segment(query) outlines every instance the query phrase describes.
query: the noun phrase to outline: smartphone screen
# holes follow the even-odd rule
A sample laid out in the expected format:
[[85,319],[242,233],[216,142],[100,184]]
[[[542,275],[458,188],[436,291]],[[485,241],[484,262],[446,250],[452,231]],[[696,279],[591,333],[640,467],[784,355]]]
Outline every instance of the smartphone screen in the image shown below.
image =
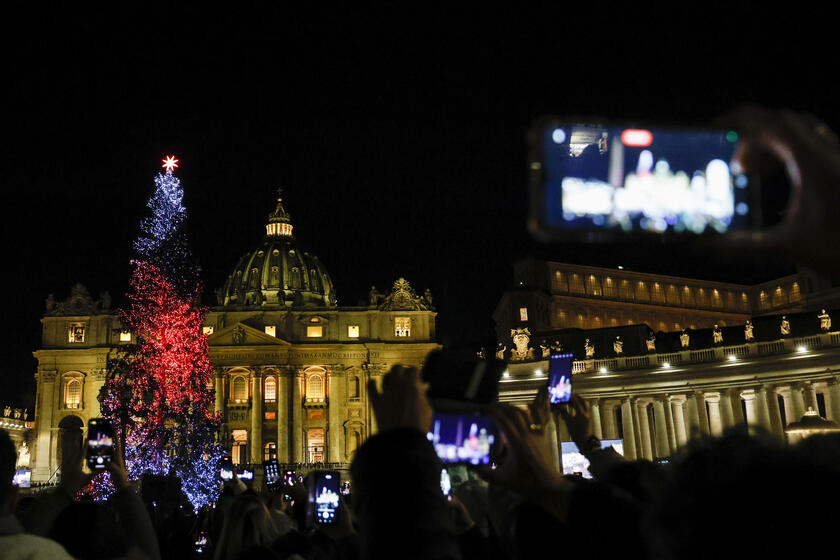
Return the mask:
[[253,480],[254,476],[254,474],[252,470],[247,469],[243,469],[238,472],[238,477],[242,480]]
[[290,486],[294,485],[297,481],[296,470],[286,470],[284,473],[284,479],[286,484]]
[[450,476],[446,468],[442,468],[441,473],[440,484],[443,495],[448,499],[450,498],[451,488],[452,490]]
[[350,481],[346,481],[341,484],[341,494],[346,496],[350,494],[351,490],[351,485]]
[[280,488],[282,480],[279,473],[279,467],[276,458],[264,461],[263,465],[264,467],[266,488],[271,491],[276,491]]
[[16,470],[13,479],[12,484],[17,487],[24,488],[29,488],[31,485],[31,470],[27,469],[19,469],[21,470]]
[[755,222],[752,207],[757,205],[751,198],[748,178],[730,165],[738,142],[738,133],[731,130],[660,128],[636,128],[546,120],[532,132],[532,175],[535,196],[532,207],[532,224],[547,230],[612,230],[619,233],[675,233],[698,234],[748,229]]
[[444,463],[490,464],[496,440],[496,431],[493,423],[489,417],[480,414],[464,413],[451,413],[435,412],[431,433],[427,434],[428,439],[432,442],[439,458]]
[[339,502],[340,474],[336,471],[315,471],[313,474],[313,484],[309,491],[310,511],[312,512],[314,523],[322,525],[330,525],[334,524]]
[[551,354],[549,360],[549,400],[550,404],[568,403],[571,397],[572,385],[572,367],[574,356],[570,353],[563,354]]
[[206,533],[202,530],[197,537],[195,543],[195,552],[200,555],[204,553],[206,549],[207,545],[207,540]]
[[220,476],[224,481],[232,480],[233,476],[233,466],[232,461],[230,456],[223,456],[220,461]]
[[91,418],[88,423],[86,458],[88,467],[92,470],[103,470],[110,463],[112,459],[114,440],[113,430],[110,423],[106,420],[101,418]]

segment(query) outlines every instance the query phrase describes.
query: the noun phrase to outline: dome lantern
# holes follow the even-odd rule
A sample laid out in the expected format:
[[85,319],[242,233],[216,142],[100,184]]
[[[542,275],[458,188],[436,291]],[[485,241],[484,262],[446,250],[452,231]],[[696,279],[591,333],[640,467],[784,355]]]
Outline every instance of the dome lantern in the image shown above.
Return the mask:
[[292,233],[293,227],[291,223],[290,217],[283,207],[281,194],[278,188],[278,193],[277,204],[274,212],[269,215],[269,221],[266,227],[266,235],[272,237],[272,236],[285,237],[292,237]]

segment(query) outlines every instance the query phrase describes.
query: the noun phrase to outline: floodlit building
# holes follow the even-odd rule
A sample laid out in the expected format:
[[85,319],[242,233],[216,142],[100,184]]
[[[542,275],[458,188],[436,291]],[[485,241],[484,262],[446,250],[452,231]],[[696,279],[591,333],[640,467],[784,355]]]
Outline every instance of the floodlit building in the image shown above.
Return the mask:
[[[503,295],[494,314],[498,339],[496,355],[509,363],[500,385],[501,401],[525,404],[548,379],[548,358],[552,351],[572,352],[573,390],[585,398],[591,407],[595,432],[602,439],[623,440],[624,454],[631,458],[663,459],[680,450],[693,435],[719,435],[724,429],[743,422],[763,428],[783,441],[786,426],[803,417],[809,407],[826,419],[840,421],[840,332],[831,325],[830,306],[840,307],[839,291],[817,276],[801,273],[755,286],[740,285],[528,259],[515,264],[515,287]],[[562,422],[556,425],[558,443],[570,439]]]
[[[366,305],[338,307],[334,285],[323,263],[297,243],[290,218],[279,199],[275,211],[270,214],[264,238],[240,259],[217,294],[218,305],[207,314],[203,329],[208,339],[210,359],[214,369],[215,407],[223,418],[222,439],[236,464],[261,464],[264,459],[277,458],[280,463],[311,464],[331,463],[333,468],[345,468],[356,449],[376,428],[366,389],[367,380],[379,378],[395,364],[421,365],[430,351],[440,346],[435,341],[435,313],[429,291],[420,296],[400,277],[385,294],[372,288]],[[132,342],[132,333],[122,331],[107,293],[94,300],[81,285],[74,286],[68,299],[58,302],[51,295],[47,302],[41,348],[33,353],[38,361],[33,464],[33,481],[49,481],[58,467],[58,440],[62,428],[83,428],[89,418],[101,415],[97,396],[105,380],[107,362],[119,345]]]

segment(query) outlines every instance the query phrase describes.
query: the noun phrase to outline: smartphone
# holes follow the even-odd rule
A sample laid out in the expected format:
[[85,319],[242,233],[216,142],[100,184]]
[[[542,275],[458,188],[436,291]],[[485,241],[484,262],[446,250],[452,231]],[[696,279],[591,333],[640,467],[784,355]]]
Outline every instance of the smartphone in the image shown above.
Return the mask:
[[286,470],[284,473],[284,479],[286,484],[290,486],[294,485],[297,481],[297,476],[295,470]]
[[477,411],[469,412],[448,412],[436,411],[433,418],[432,431],[427,434],[427,438],[433,443],[438,456],[444,464],[462,463],[475,465],[484,464],[489,464],[494,460],[496,444],[498,439],[495,425],[489,417]]
[[568,403],[571,397],[572,391],[572,368],[574,357],[572,353],[551,353],[549,360],[549,382],[548,380],[549,400],[550,404]]
[[242,480],[253,480],[254,476],[254,474],[252,470],[246,469],[242,469],[238,471],[238,478]]
[[108,420],[101,418],[91,418],[88,423],[86,454],[86,459],[88,467],[93,471],[102,470],[111,462],[113,456],[114,434],[112,426]]
[[279,473],[279,467],[277,459],[275,458],[263,462],[266,488],[270,491],[274,492],[280,489],[282,485],[282,480]]
[[227,481],[233,479],[233,467],[232,460],[230,456],[223,456],[220,460],[220,467],[219,465],[221,479]]
[[31,470],[27,469],[20,469],[15,471],[13,478],[12,485],[21,488],[29,488],[31,485]]
[[666,237],[722,233],[751,229],[759,225],[760,203],[756,183],[731,163],[739,141],[738,131],[725,129],[653,126],[609,123],[591,118],[582,119],[549,117],[538,120],[529,134],[530,149],[531,197],[529,227],[538,240],[553,241],[577,237],[592,241],[615,241],[629,236]]
[[421,379],[430,385],[427,394],[432,402],[444,400],[466,403],[488,404],[496,401],[498,396],[498,383],[507,365],[502,360],[483,358],[477,358],[473,348],[448,348],[431,352],[428,356],[421,371]]
[[350,481],[346,481],[341,484],[341,494],[346,496],[350,494],[351,492],[351,485]]
[[308,506],[308,515],[310,523],[320,525],[331,525],[335,524],[336,513],[339,506],[340,472],[336,471],[312,471],[312,483],[309,489]]
[[205,531],[200,531],[196,539],[195,544],[195,550],[196,554],[202,554],[205,552],[207,545],[207,539]]
[[440,484],[443,495],[449,500],[451,500],[451,489],[452,489],[450,476],[446,468],[443,468],[441,471]]

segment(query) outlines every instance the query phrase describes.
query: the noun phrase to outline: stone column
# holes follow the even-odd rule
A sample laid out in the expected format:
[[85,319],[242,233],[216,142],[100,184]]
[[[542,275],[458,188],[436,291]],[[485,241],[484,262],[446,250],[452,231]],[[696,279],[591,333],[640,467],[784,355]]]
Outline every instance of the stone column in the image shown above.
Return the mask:
[[52,473],[51,451],[53,434],[52,426],[53,420],[53,413],[57,403],[55,397],[56,371],[43,371],[38,374],[37,390],[38,389],[36,412],[35,416],[36,422],[36,429],[35,450],[32,456],[33,462],[32,475],[33,481],[46,482]]
[[251,377],[251,382],[252,388],[251,393],[252,397],[251,402],[251,436],[250,440],[251,446],[251,463],[255,465],[262,464],[264,454],[262,440],[262,430],[264,421],[262,388],[263,376],[263,371],[261,367],[256,367]]
[[678,449],[675,421],[669,395],[665,395],[665,396],[659,398],[661,399],[665,413],[669,445],[672,455],[676,453]]
[[698,418],[700,430],[702,434],[707,436],[711,434],[704,394],[702,391],[694,391],[694,398],[697,404]]
[[804,392],[806,411],[808,407],[812,408],[819,413],[819,408],[815,389],[812,383],[807,381],[803,383],[803,392]]
[[719,406],[723,428],[729,428],[736,425],[731,399],[730,390],[725,389],[719,392]]
[[294,377],[290,379],[291,383],[291,396],[292,424],[290,428],[292,432],[292,449],[290,454],[293,462],[303,462],[303,445],[302,441],[303,431],[302,415],[303,403],[303,395],[302,388],[304,381],[304,375],[302,370],[294,372]]
[[653,403],[654,411],[655,439],[655,445],[656,451],[655,456],[659,458],[670,457],[671,453],[669,438],[669,431],[667,425],[665,407],[661,398],[657,398]]
[[615,416],[615,405],[609,402],[604,402],[602,408],[602,431],[605,439],[619,439],[617,433],[617,429],[614,414]]
[[346,378],[343,371],[338,368],[330,368],[328,374],[329,378],[328,409],[328,452],[329,462],[344,462],[345,458],[344,451],[342,447],[343,432],[344,428],[343,423],[343,413],[345,405],[344,399]]
[[624,456],[629,460],[634,460],[637,458],[635,441],[635,436],[633,426],[633,409],[629,396],[622,401],[621,408],[623,435],[623,442]]
[[800,420],[807,409],[805,403],[801,385],[799,384],[793,384],[790,388],[790,392],[793,411],[793,418],[788,419],[788,423]]
[[740,393],[740,390],[734,389],[729,391],[729,398],[733,414],[733,420],[736,425],[745,424],[747,423],[742,405],[742,401]]
[[830,407],[827,407],[830,411],[829,419],[840,422],[840,380],[834,379],[828,383],[828,394],[830,397]]
[[214,380],[215,402],[215,412],[218,414],[224,415],[225,408],[224,403],[225,396],[223,372],[222,368],[214,368]]
[[778,396],[774,387],[767,385],[763,385],[762,390],[764,395],[764,399],[769,417],[770,431],[772,435],[784,443],[785,439],[784,426],[782,426],[782,420],[778,400]]
[[683,407],[684,397],[675,395],[669,397],[674,421],[676,441],[679,448],[684,448],[687,442],[687,433],[686,424]]
[[290,388],[290,376],[293,380],[294,373],[287,368],[277,369],[277,450],[278,462],[282,463],[291,461],[289,450],[289,412],[290,398],[289,394]]
[[590,402],[591,428],[593,434],[599,439],[603,439],[602,426],[600,408],[600,403],[599,399],[591,399]]
[[795,414],[793,411],[793,407],[791,395],[790,390],[779,391],[783,399],[783,403],[785,415],[785,424],[788,424],[794,421]]
[[760,425],[755,401],[756,397],[754,390],[750,389],[741,392],[741,396],[744,400],[746,404],[746,421],[749,426],[753,426]]
[[697,401],[692,392],[686,396],[685,405],[685,414],[687,426],[688,438],[693,439],[700,436],[701,433],[699,412],[697,408]]
[[755,401],[756,409],[759,425],[769,433],[772,434],[772,428],[770,416],[767,399],[767,394],[763,387],[761,385],[755,389],[756,400]]
[[721,397],[719,393],[715,392],[711,392],[704,395],[705,401],[708,407],[709,422],[711,436],[718,437],[722,436],[723,426],[720,407]]
[[638,399],[636,402],[636,406],[642,453],[642,457],[649,460],[653,460],[653,453],[648,412],[647,408],[648,404],[647,400]]

